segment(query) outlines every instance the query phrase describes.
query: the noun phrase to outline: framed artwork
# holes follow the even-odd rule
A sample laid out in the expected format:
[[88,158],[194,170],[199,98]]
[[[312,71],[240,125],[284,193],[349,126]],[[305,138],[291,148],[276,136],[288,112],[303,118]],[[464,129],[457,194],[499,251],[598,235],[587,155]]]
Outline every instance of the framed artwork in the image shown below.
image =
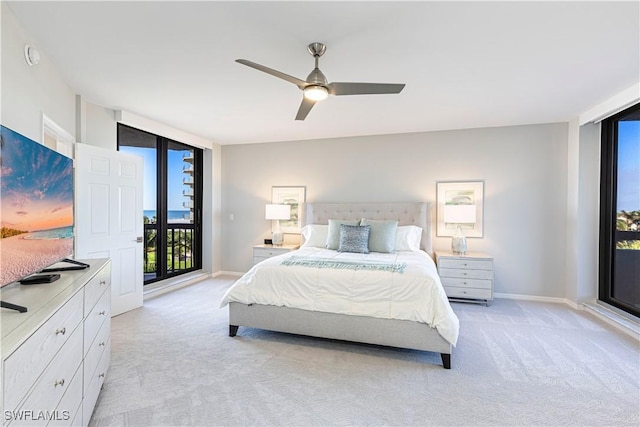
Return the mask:
[[280,228],[282,233],[293,234],[299,234],[301,231],[303,220],[303,205],[305,201],[306,191],[306,186],[295,187],[273,186],[272,189],[272,203],[277,204],[286,204],[291,205],[291,216],[290,220],[280,220]]
[[436,182],[436,188],[437,221],[436,236],[447,237],[453,236],[458,225],[461,227],[463,234],[467,237],[483,237],[483,203],[484,181],[470,181],[466,182]]

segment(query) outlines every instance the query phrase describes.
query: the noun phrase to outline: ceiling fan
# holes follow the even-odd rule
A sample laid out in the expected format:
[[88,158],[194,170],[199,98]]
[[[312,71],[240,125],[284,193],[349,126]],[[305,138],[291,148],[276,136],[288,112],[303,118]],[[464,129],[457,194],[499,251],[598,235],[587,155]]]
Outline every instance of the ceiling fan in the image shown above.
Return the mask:
[[304,81],[300,79],[270,68],[244,59],[237,59],[236,62],[245,65],[295,84],[300,89],[303,91],[303,99],[296,116],[295,120],[304,120],[316,102],[326,99],[329,94],[338,96],[345,95],[380,94],[396,94],[401,92],[406,84],[363,83],[351,82],[335,82],[329,83],[326,77],[318,67],[319,59],[326,51],[326,47],[323,43],[315,42],[308,45],[307,50],[315,59],[315,67]]

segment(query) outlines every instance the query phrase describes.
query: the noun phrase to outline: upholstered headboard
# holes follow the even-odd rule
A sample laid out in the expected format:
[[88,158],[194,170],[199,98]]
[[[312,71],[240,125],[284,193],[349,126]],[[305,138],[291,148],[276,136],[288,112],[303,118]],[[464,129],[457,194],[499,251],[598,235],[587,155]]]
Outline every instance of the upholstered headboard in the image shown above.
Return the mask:
[[432,245],[430,211],[430,203],[422,202],[392,202],[390,203],[306,203],[304,224],[328,224],[328,219],[358,219],[365,218],[375,220],[398,220],[400,226],[409,225],[416,225],[423,229],[421,248],[431,255]]

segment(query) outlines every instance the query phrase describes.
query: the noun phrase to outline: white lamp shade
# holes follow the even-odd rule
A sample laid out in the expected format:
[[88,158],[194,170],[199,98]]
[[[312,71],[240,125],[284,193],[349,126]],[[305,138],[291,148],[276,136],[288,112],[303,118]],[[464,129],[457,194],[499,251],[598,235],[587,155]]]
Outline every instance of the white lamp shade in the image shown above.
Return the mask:
[[444,223],[465,224],[475,224],[476,220],[476,205],[444,205]]
[[267,204],[265,210],[265,219],[270,220],[289,220],[290,216],[291,206],[286,204]]

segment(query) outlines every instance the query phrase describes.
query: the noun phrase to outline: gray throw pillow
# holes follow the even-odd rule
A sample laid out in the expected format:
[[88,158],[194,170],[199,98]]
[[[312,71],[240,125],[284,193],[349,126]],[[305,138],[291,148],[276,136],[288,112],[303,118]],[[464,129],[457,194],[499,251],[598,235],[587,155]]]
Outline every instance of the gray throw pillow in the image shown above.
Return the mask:
[[344,224],[349,225],[355,226],[359,225],[360,220],[340,220],[328,219],[328,231],[326,244],[326,248],[334,250],[337,250],[339,246],[340,236],[340,225]]
[[365,226],[354,226],[342,224],[340,227],[340,237],[338,251],[341,252],[348,252],[369,254],[369,237],[371,228],[369,225]]
[[369,220],[363,218],[360,223],[362,225],[371,225],[371,230],[369,240],[369,249],[371,252],[392,253],[396,251],[396,239],[398,224],[398,220]]

